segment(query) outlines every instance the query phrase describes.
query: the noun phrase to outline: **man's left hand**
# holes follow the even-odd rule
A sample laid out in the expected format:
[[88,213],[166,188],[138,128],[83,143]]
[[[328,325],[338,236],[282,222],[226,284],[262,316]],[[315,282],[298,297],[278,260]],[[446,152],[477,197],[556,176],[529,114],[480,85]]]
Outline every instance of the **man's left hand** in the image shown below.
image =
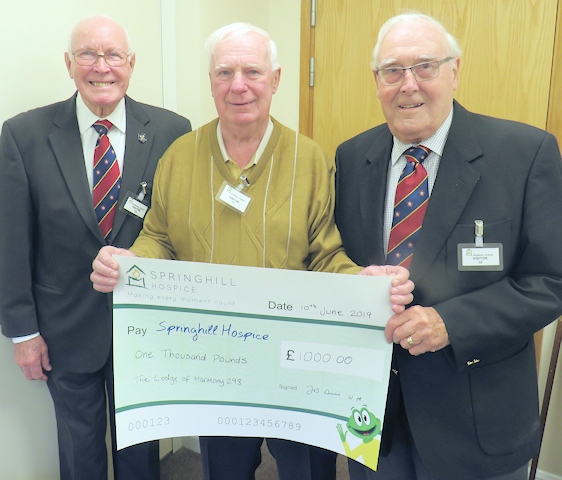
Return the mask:
[[388,322],[385,329],[385,335],[388,342],[392,342],[399,344],[413,355],[419,355],[428,352],[434,352],[439,350],[450,344],[447,330],[443,320],[435,309],[430,307],[413,306],[398,314],[395,314]]
[[395,314],[403,312],[405,310],[405,306],[413,301],[413,297],[414,283],[409,278],[409,272],[406,268],[399,266],[392,266],[388,265],[382,266],[371,265],[363,269],[358,275],[373,276],[393,276],[390,293],[390,300],[392,305],[392,309]]

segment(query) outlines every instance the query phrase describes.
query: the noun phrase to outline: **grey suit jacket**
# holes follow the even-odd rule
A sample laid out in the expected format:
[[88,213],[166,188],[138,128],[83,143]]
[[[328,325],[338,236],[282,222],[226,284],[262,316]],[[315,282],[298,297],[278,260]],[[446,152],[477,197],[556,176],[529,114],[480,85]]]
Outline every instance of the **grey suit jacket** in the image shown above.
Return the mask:
[[[485,477],[511,471],[522,465],[537,452],[539,439],[538,399],[533,334],[562,314],[562,250],[558,246],[562,236],[562,163],[555,137],[543,131],[523,124],[472,114],[455,102],[453,120],[410,269],[412,279],[415,283],[414,304],[434,307],[445,321],[451,345],[437,352],[414,357],[398,345],[394,347],[391,382],[383,431],[382,452],[389,450],[384,431],[393,427],[397,397],[402,393],[414,441],[426,466],[436,478],[455,479]],[[384,264],[383,219],[388,167],[393,140],[387,125],[380,125],[340,145],[336,154],[336,219],[348,255],[360,265]],[[504,271],[459,271],[457,264],[457,244],[474,242],[474,222],[484,220],[484,242],[503,244]]]
[[[9,337],[23,336],[39,331],[47,343],[53,368],[82,373],[98,370],[107,361],[111,344],[111,313],[107,296],[94,291],[89,279],[92,261],[105,242],[100,233],[93,208],[91,191],[88,184],[76,114],[76,95],[68,100],[23,113],[5,122],[0,137],[0,320],[3,334]],[[151,185],[158,160],[175,139],[192,129],[188,120],[172,112],[139,103],[126,96],[127,132],[119,205],[128,191],[138,193],[142,181]],[[128,248],[132,244],[142,227],[142,222],[118,209],[109,241],[112,245]]]

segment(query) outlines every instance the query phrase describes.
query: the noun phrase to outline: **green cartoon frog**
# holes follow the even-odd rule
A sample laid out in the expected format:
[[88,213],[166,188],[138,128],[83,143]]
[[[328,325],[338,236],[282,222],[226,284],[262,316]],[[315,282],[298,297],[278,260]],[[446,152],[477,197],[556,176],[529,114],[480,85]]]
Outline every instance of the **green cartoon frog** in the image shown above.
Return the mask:
[[353,409],[346,426],[348,431],[363,441],[352,450],[346,440],[347,432],[343,432],[343,427],[340,423],[336,426],[339,434],[346,454],[349,458],[356,459],[362,456],[363,462],[366,466],[373,470],[377,469],[380,446],[380,441],[374,437],[381,433],[381,420],[368,410],[365,405],[360,409]]

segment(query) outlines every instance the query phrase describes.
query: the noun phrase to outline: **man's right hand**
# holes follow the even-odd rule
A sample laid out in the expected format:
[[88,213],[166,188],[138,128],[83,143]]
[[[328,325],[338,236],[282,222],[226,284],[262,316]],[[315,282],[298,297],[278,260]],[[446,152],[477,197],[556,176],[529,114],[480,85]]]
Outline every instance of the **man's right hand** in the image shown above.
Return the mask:
[[44,372],[52,369],[49,358],[47,345],[43,338],[39,335],[33,339],[14,344],[14,359],[23,372],[27,380],[41,380],[46,381],[47,377]]
[[116,255],[136,257],[134,253],[128,250],[111,246],[105,246],[100,249],[92,264],[93,271],[90,277],[93,284],[93,288],[98,291],[104,293],[108,293],[112,292],[117,282],[119,275],[119,265],[112,255]]

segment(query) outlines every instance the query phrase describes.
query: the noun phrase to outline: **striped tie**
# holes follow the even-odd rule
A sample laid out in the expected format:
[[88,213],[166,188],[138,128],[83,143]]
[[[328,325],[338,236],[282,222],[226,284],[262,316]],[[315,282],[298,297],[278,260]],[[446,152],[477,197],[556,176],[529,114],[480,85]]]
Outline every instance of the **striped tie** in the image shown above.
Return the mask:
[[404,153],[407,163],[400,177],[397,187],[394,208],[393,222],[389,240],[387,262],[393,265],[399,265],[409,268],[413,255],[413,250],[421,229],[429,198],[427,172],[422,164],[429,154],[430,150],[422,146],[410,148]]
[[116,209],[120,186],[120,176],[119,165],[113,148],[107,135],[113,124],[107,120],[99,120],[93,124],[93,128],[99,133],[94,152],[93,201],[96,215],[102,236],[106,239],[111,232]]

